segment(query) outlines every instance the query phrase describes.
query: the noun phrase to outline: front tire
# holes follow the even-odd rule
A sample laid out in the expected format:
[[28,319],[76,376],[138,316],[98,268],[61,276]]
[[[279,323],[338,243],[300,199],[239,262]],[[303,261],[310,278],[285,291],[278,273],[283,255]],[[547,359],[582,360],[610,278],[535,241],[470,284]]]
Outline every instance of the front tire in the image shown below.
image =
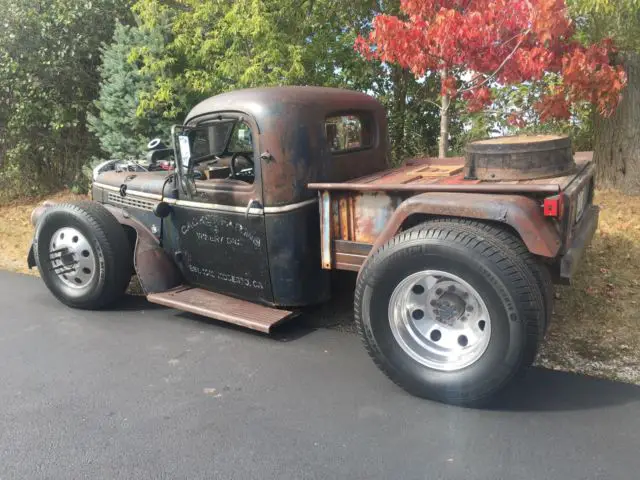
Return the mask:
[[442,220],[420,225],[396,236],[372,255],[363,268],[358,278],[355,295],[355,316],[358,329],[368,351],[381,370],[393,381],[412,394],[446,403],[474,406],[484,405],[508,384],[516,375],[534,361],[544,328],[546,312],[544,299],[535,276],[524,259],[515,254],[511,244],[478,224]]
[[124,229],[110,212],[100,204],[88,201],[69,204],[61,204],[50,207],[43,216],[37,226],[33,247],[36,264],[42,279],[55,297],[66,305],[81,309],[99,309],[107,307],[116,302],[124,293],[131,277],[132,261],[132,250]]

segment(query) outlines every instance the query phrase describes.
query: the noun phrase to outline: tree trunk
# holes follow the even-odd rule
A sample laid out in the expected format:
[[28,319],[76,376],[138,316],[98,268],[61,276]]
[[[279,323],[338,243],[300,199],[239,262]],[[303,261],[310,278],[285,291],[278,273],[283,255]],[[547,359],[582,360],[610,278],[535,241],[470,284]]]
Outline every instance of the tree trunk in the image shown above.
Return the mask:
[[616,111],[609,119],[596,115],[594,123],[594,159],[596,163],[598,186],[618,188],[625,193],[630,194],[640,195],[640,55],[633,53],[627,53],[620,56],[628,76],[628,86],[622,93],[623,97]]
[[405,136],[407,89],[407,80],[409,71],[398,66],[392,66],[393,93],[392,102],[389,114],[390,122],[390,138],[392,146],[392,156],[394,163],[400,162],[406,153]]
[[449,109],[451,100],[449,95],[442,95],[441,106],[440,132],[439,145],[439,158],[446,158],[449,147],[449,123],[450,119],[449,114]]

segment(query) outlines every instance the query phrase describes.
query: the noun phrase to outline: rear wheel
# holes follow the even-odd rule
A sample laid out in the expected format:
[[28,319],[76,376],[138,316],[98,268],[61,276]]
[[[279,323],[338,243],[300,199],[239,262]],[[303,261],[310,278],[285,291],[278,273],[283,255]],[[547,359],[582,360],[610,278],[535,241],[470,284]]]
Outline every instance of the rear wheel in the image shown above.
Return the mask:
[[358,277],[355,298],[355,317],[363,341],[374,361],[393,381],[413,394],[448,403],[479,406],[489,400],[507,385],[513,377],[534,360],[544,327],[546,312],[544,298],[535,276],[526,261],[515,253],[509,242],[488,231],[481,224],[442,220],[420,225],[393,238],[369,259]]
[[34,252],[36,264],[43,280],[49,289],[60,301],[75,308],[96,309],[108,306],[120,298],[125,291],[131,276],[132,255],[129,241],[123,228],[108,210],[98,203],[90,202],[81,202],[76,204],[63,204],[50,207],[43,216],[37,227],[34,243]]
[[461,369],[476,362],[486,352],[491,334],[491,315],[482,297],[477,290],[464,280],[453,273],[437,270],[423,270],[406,276],[394,289],[389,300],[388,314],[391,331],[396,341],[410,357],[427,367],[443,371],[451,371]]
[[552,318],[554,297],[555,293],[553,281],[548,268],[536,256],[532,254],[518,236],[505,225],[490,223],[479,222],[475,220],[460,218],[442,218],[429,221],[430,225],[434,225],[441,222],[452,223],[469,226],[482,230],[483,235],[493,237],[500,242],[506,247],[505,251],[518,260],[524,261],[536,280],[539,292],[542,296],[545,307],[545,313],[542,334],[546,333],[551,322]]

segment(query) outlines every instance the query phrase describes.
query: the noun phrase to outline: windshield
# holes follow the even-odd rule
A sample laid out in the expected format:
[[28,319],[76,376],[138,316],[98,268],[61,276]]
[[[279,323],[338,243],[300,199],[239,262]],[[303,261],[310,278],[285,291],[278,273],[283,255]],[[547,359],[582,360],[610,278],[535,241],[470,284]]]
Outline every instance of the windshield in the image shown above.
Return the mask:
[[248,152],[253,151],[251,130],[248,124],[242,120],[236,123],[230,139],[228,151],[229,153]]
[[250,126],[242,120],[226,119],[207,123],[193,127],[184,128],[181,132],[178,144],[182,161],[185,166],[188,160],[191,165],[196,164],[200,161],[241,152],[252,152],[253,144]]
[[219,121],[217,122],[208,124],[194,128],[188,132],[190,143],[192,159],[196,159],[200,157],[212,154],[221,155],[225,150],[229,140],[230,135],[236,122],[234,121]]

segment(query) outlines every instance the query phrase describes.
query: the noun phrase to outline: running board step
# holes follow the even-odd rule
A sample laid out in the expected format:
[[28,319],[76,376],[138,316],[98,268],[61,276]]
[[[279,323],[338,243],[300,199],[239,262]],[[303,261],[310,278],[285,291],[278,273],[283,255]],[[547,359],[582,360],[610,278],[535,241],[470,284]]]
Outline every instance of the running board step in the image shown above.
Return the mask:
[[272,327],[289,318],[295,316],[297,312],[277,309],[201,289],[184,286],[180,286],[165,292],[149,294],[147,298],[150,302],[234,324],[265,333],[270,333]]

